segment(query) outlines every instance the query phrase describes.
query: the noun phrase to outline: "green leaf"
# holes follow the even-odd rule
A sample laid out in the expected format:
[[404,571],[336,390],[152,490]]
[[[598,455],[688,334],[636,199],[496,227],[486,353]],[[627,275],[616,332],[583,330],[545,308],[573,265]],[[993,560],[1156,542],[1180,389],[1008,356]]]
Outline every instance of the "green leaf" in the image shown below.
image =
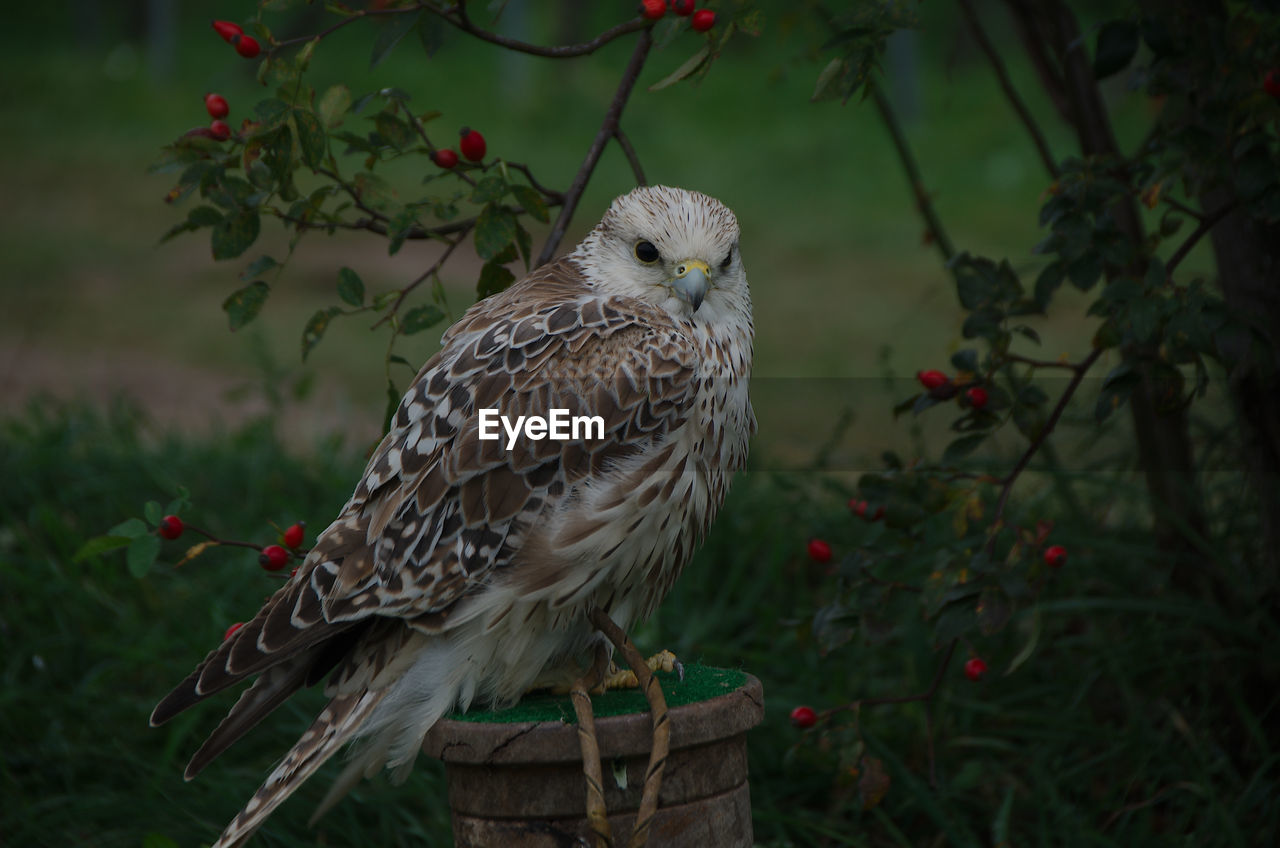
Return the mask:
[[485,204],[502,199],[507,192],[507,185],[501,176],[491,175],[479,180],[471,195],[471,202],[478,204]]
[[148,500],[144,506],[144,515],[147,521],[153,526],[158,526],[163,518],[162,508],[158,502],[153,500]]
[[963,371],[971,373],[977,373],[980,369],[978,351],[973,348],[966,348],[957,351],[951,355],[950,360],[954,368],[959,371]]
[[820,73],[817,79],[813,93],[810,98],[812,103],[842,97],[843,93],[835,84],[843,79],[846,68],[846,60],[841,57],[836,57],[829,62]]
[[179,486],[176,496],[172,499],[165,509],[166,514],[182,515],[190,506],[190,493],[186,486]]
[[345,302],[353,306],[362,306],[364,301],[365,293],[364,283],[358,274],[350,268],[344,266],[339,270],[338,291],[339,297]]
[[374,117],[375,127],[378,133],[386,143],[398,149],[402,150],[412,145],[414,140],[414,132],[409,126],[389,111],[383,111]]
[[224,215],[215,208],[206,205],[202,205],[192,209],[188,214],[188,221],[198,227],[209,226],[215,226],[223,221]]
[[229,326],[232,331],[237,330],[251,322],[257,315],[270,293],[270,286],[262,281],[256,281],[234,292],[223,302],[222,307],[228,314]]
[[492,262],[488,262],[482,267],[479,280],[477,284],[477,298],[481,299],[504,290],[515,280],[514,274],[502,265]]
[[1003,591],[996,587],[987,587],[982,593],[977,604],[976,612],[979,628],[984,635],[992,635],[1003,629],[1013,614],[1013,606]]
[[299,145],[304,163],[314,170],[322,165],[327,151],[327,135],[318,117],[311,111],[304,109],[295,109],[293,113],[293,120],[296,127]]
[[260,276],[261,274],[279,267],[279,263],[275,259],[268,255],[263,255],[252,262],[238,275],[242,279],[247,279]]
[[975,616],[972,606],[967,603],[954,602],[945,607],[939,615],[935,624],[934,633],[935,644],[943,645],[971,630],[975,624]]
[[541,194],[532,188],[521,184],[511,185],[512,193],[516,200],[526,212],[538,221],[545,223],[549,221],[549,210]]
[[402,393],[398,391],[394,383],[389,378],[386,389],[387,395],[387,401],[384,412],[383,433],[389,432],[391,423],[396,413],[403,398]]
[[400,332],[406,335],[411,335],[427,329],[441,322],[445,317],[444,313],[434,305],[422,305],[408,311],[400,322]]
[[1095,78],[1100,80],[1115,74],[1129,65],[1137,51],[1139,44],[1139,28],[1132,20],[1114,20],[1104,24],[1098,32],[1093,66]]
[[303,331],[301,344],[302,356],[304,361],[315,346],[319,343],[332,320],[341,310],[335,307],[317,311],[308,322]]
[[484,207],[477,220],[474,233],[474,241],[477,254],[486,261],[491,260],[513,240],[516,234],[516,223],[514,215],[508,210],[494,202]]
[[379,176],[367,171],[357,173],[352,180],[358,195],[362,202],[381,212],[387,212],[395,203],[397,195],[388,183]]
[[148,534],[134,539],[129,543],[126,552],[126,563],[129,571],[134,577],[139,578],[145,577],[152,567],[160,551],[161,541],[158,536]]
[[150,532],[145,522],[138,518],[130,518],[112,528],[108,531],[108,535],[117,536],[122,536],[131,539],[137,538]]
[[944,465],[955,463],[970,454],[988,438],[988,432],[973,433],[963,436],[951,442],[944,451],[940,461]]
[[1051,263],[1042,270],[1035,283],[1035,299],[1042,309],[1047,306],[1054,292],[1060,287],[1066,276],[1066,267],[1060,259]]
[[237,214],[225,216],[213,229],[211,237],[212,256],[216,261],[239,257],[257,240],[260,230],[260,217],[258,211],[251,209],[244,209]]
[[380,27],[374,43],[370,62],[370,70],[374,69],[386,59],[403,37],[411,31],[421,16],[422,12],[420,8],[416,12],[392,15]]
[[78,548],[71,558],[72,563],[78,563],[84,560],[128,545],[133,541],[133,537],[122,535],[101,535],[87,540]]
[[352,95],[349,87],[344,84],[336,84],[327,89],[320,99],[317,108],[320,119],[325,128],[333,128],[341,124],[343,116],[350,107],[352,102]]
[[652,92],[660,90],[670,86],[691,75],[704,65],[710,58],[711,50],[709,45],[705,45],[678,68],[666,77],[650,86],[648,90]]
[[1102,264],[1100,256],[1093,252],[1088,252],[1081,255],[1066,267],[1066,274],[1072,284],[1082,291],[1088,291],[1097,283],[1102,273]]

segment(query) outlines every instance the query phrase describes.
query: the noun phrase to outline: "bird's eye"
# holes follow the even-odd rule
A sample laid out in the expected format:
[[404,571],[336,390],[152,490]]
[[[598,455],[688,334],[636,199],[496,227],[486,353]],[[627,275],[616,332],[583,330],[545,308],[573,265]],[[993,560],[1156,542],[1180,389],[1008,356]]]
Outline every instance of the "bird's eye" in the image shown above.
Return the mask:
[[727,270],[732,262],[733,254],[732,247],[723,260],[720,264],[720,268],[723,270]]
[[634,247],[634,253],[637,259],[646,264],[651,264],[657,262],[660,258],[660,253],[656,246],[646,240],[641,240],[636,243]]

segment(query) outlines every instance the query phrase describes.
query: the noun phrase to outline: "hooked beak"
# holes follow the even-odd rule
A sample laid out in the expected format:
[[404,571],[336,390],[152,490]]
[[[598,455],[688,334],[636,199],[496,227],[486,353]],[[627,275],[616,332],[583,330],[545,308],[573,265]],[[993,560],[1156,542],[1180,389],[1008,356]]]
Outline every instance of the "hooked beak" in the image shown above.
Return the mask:
[[685,260],[677,264],[675,271],[675,276],[672,281],[672,289],[676,295],[690,304],[695,312],[697,311],[710,287],[710,267],[704,262],[700,260]]

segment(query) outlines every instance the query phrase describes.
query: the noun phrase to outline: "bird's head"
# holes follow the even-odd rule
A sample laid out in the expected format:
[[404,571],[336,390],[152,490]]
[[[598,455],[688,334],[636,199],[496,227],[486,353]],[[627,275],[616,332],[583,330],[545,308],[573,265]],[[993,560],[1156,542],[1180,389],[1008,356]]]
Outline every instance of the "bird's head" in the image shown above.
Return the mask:
[[713,320],[722,312],[749,309],[749,293],[739,250],[739,226],[733,213],[719,201],[701,193],[663,186],[640,187],[616,199],[601,221],[573,253],[590,286],[603,293],[633,297],[662,307],[677,317]]

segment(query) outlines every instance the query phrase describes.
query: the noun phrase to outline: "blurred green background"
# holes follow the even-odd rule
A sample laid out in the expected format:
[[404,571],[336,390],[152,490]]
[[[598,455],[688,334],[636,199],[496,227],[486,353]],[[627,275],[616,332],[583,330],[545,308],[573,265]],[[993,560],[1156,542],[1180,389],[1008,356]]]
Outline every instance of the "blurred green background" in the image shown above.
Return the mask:
[[[347,497],[382,421],[384,340],[358,319],[337,323],[303,366],[298,343],[307,316],[331,303],[339,265],[358,269],[373,292],[403,286],[434,259],[436,247],[414,242],[390,258],[383,240],[360,232],[310,236],[254,325],[231,335],[220,305],[252,255],[283,252],[285,237],[272,225],[243,261],[213,263],[205,234],[156,243],[185,212],[162,202],[171,177],[147,175],[160,147],[206,119],[201,96],[215,90],[229,99],[235,126],[259,97],[254,62],[241,61],[208,28],[209,18],[248,19],[251,2],[74,2],[7,6],[0,34],[0,187],[4,196],[0,278],[0,641],[0,844],[158,847],[208,844],[319,707],[318,692],[289,705],[191,785],[181,782],[181,766],[216,720],[218,705],[184,714],[163,732],[145,727],[151,705],[272,588],[246,554],[217,552],[183,569],[132,579],[117,555],[70,563],[82,541],[187,486],[193,522],[235,538],[259,538],[299,518],[321,528]],[[765,36],[736,39],[701,84],[646,91],[700,46],[687,32],[651,57],[622,121],[652,181],[695,188],[723,199],[738,214],[756,308],[759,442],[711,539],[639,642],[712,663],[744,667],[764,679],[769,715],[751,743],[757,838],[765,845],[1124,844],[1260,844],[1275,831],[1276,756],[1268,721],[1212,669],[1260,649],[1262,633],[1183,600],[1161,599],[1133,476],[1117,472],[1080,481],[1091,508],[1064,529],[1082,555],[1037,615],[1038,653],[1016,676],[941,694],[942,788],[925,786],[925,714],[915,706],[881,712],[872,734],[895,782],[883,805],[861,812],[805,754],[785,715],[796,702],[828,707],[862,695],[918,691],[933,673],[928,629],[904,619],[902,647],[823,659],[805,631],[823,581],[802,557],[807,536],[850,537],[843,485],[885,448],[938,454],[928,431],[889,415],[918,368],[945,367],[962,322],[950,278],[929,245],[889,140],[870,105],[808,102],[822,63],[813,54],[817,25],[802,8],[765,2]],[[924,169],[928,188],[958,247],[1000,257],[1033,274],[1037,208],[1049,182],[950,4],[924,4],[918,29],[891,44],[886,84]],[[393,84],[411,93],[415,110],[441,110],[440,135],[465,124],[484,131],[491,154],[527,163],[544,184],[566,188],[592,138],[631,48],[629,38],[565,64],[506,53],[451,33],[431,59],[410,38],[380,67],[369,70],[370,34],[357,24],[321,44],[308,81],[318,89],[345,81],[357,95]],[[447,808],[439,765],[424,761],[404,788],[371,781],[313,831],[303,824],[334,766],[269,821],[255,845],[446,844]],[[585,38],[633,13],[630,2],[511,3],[496,28],[542,44]],[[1044,358],[1082,354],[1092,332],[1083,295],[1063,290],[1050,319],[1039,319]],[[563,246],[572,244],[634,180],[618,148],[608,148]],[[1243,774],[1223,755],[1206,711],[1225,702],[1269,765]],[[1060,157],[1073,149],[1015,49],[1009,65]],[[1107,87],[1125,144],[1132,144],[1152,106],[1119,83]],[[478,260],[464,255],[444,272],[454,315],[471,303]],[[324,14],[317,6],[273,22],[282,35],[316,31]],[[1224,475],[1214,504],[1229,514],[1243,499],[1237,475]],[[835,475],[801,471],[846,416],[828,457]],[[411,338],[399,352],[421,362],[439,342],[436,331]],[[1002,15],[990,15],[993,38],[1009,43]],[[1097,441],[1088,427],[1063,438]]]

